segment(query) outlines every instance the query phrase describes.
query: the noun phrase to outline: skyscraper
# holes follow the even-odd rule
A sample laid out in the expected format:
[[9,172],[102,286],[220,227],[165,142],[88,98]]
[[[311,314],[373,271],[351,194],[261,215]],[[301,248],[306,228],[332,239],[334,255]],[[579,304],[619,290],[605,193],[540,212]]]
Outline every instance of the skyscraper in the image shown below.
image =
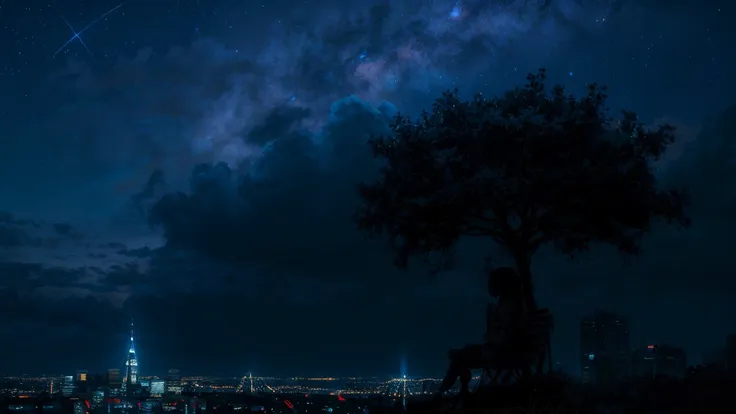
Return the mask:
[[87,380],[88,374],[87,370],[77,370],[76,377],[76,381],[79,382],[86,382]]
[[75,385],[74,376],[70,375],[66,376],[64,376],[62,386],[62,393],[64,397],[69,397],[73,395],[75,389]]
[[165,392],[168,394],[180,394],[182,390],[181,381],[181,375],[179,369],[169,369],[165,381]]
[[631,356],[629,324],[627,319],[616,314],[600,311],[596,311],[592,317],[583,318],[580,329],[581,357],[581,376],[584,383],[602,383],[619,381],[630,376],[631,366]]
[[684,377],[687,366],[687,359],[684,349],[674,347],[666,345],[656,345],[652,344],[645,347],[635,350],[633,354],[633,359],[632,374],[637,377],[648,377],[667,376],[677,378]]
[[594,318],[586,318],[581,321],[580,330],[580,341],[581,363],[581,381],[586,384],[591,384],[595,381],[593,363],[596,356],[596,348],[595,344],[596,332],[596,326]]
[[122,382],[120,369],[116,369],[115,368],[111,369],[108,369],[108,386],[111,388],[120,388]]
[[166,389],[164,380],[153,380],[152,382],[151,380],[150,391],[151,395],[160,397],[161,396],[165,393]]
[[124,388],[128,389],[128,386],[136,385],[138,381],[138,363],[135,349],[134,328],[134,324],[131,320],[130,331],[130,345],[126,361],[126,375],[124,381]]

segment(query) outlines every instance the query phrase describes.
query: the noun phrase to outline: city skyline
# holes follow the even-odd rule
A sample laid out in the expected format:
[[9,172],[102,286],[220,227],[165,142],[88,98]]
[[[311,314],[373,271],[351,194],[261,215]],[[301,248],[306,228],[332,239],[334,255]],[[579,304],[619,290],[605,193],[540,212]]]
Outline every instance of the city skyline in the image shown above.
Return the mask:
[[[720,352],[725,352],[721,357],[724,364],[727,357],[728,338],[736,337],[735,333],[723,338],[723,341],[699,356],[688,355],[676,344],[657,342],[636,342],[630,337],[631,318],[601,309],[595,309],[580,319],[579,340],[580,365],[577,371],[566,369],[554,361],[552,368],[577,378],[585,384],[596,383],[595,374],[590,373],[594,366],[610,358],[611,367],[622,371],[617,374],[605,373],[597,373],[615,380],[633,375],[638,352],[663,347],[668,350],[681,351],[691,367],[714,362],[712,356],[708,362],[708,356]],[[341,378],[408,378],[413,379],[427,377],[440,378],[442,373],[438,372],[433,375],[410,375],[407,368],[407,357],[402,357],[397,372],[366,375],[353,374],[332,376],[328,375],[269,375],[267,370],[255,373],[251,370],[246,370],[247,374],[216,374],[200,375],[195,372],[188,373],[182,377],[243,378],[249,375],[256,378],[320,378],[324,379]],[[141,377],[136,354],[134,321],[130,321],[130,333],[128,349],[123,367],[125,375],[121,377],[121,385],[125,391],[126,382],[136,384],[138,379],[165,378],[173,372],[180,376],[181,369],[170,367],[163,371],[149,373]],[[99,372],[79,368],[63,371],[85,372],[92,376],[101,374],[115,370],[119,376],[121,369],[113,367]],[[9,376],[62,377],[66,374],[52,375],[24,372]],[[0,373],[7,377],[9,373]]]

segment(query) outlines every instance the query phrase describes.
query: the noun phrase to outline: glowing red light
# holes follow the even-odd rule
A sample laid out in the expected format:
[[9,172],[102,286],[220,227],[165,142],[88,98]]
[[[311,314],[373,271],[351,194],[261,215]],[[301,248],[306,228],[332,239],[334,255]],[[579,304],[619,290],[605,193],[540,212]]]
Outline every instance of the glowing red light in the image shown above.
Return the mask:
[[338,394],[338,401],[345,401],[345,398]]
[[648,345],[647,348],[649,349],[653,349],[656,347],[653,345]]
[[84,402],[87,409],[90,409],[91,408],[90,404],[88,400],[85,400]]
[[293,409],[294,407],[294,405],[288,400],[284,400],[285,405],[290,409]]

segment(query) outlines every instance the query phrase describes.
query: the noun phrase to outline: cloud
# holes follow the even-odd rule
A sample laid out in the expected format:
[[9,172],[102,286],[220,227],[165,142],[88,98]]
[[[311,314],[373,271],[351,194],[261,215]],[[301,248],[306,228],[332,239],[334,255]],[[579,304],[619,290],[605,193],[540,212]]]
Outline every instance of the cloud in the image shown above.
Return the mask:
[[45,297],[66,298],[77,298],[92,297],[109,302],[119,307],[130,295],[133,289],[129,289],[131,283],[117,283],[115,276],[123,272],[129,277],[146,271],[148,261],[146,256],[132,254],[140,250],[130,250],[122,243],[110,242],[97,236],[83,233],[78,229],[66,223],[48,223],[43,221],[22,219],[3,212],[0,216],[0,289],[15,292],[22,295],[40,295]]
[[[163,197],[151,210],[151,221],[163,228],[169,248],[200,251],[216,258],[250,267],[255,272],[264,272],[275,275],[304,276],[335,281],[345,279],[346,273],[361,273],[385,279],[393,276],[385,243],[369,240],[355,230],[352,217],[357,201],[356,183],[375,175],[377,165],[371,156],[367,143],[370,136],[388,133],[388,115],[353,96],[333,103],[329,120],[318,134],[291,129],[293,124],[304,116],[302,111],[291,112],[294,117],[290,122],[284,118],[289,108],[277,111],[283,115],[267,118],[268,122],[255,130],[260,140],[269,139],[262,156],[247,170],[234,171],[225,164],[205,164],[194,169],[190,178],[191,194],[174,193]],[[386,103],[380,108],[390,112],[390,104]],[[383,263],[370,259],[377,256],[384,258]],[[266,130],[280,135],[265,135]]]

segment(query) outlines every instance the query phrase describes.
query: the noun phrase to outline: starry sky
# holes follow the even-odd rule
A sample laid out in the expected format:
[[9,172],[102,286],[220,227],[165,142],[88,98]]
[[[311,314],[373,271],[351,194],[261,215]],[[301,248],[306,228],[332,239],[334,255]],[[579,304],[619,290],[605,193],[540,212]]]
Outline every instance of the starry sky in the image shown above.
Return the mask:
[[736,330],[736,285],[731,241],[736,230],[736,127],[723,112],[736,103],[736,55],[728,53],[735,31],[736,5],[724,0],[268,0],[19,1],[0,0],[0,327],[0,366],[8,372],[57,373],[83,368],[95,371],[123,365],[129,318],[136,318],[141,374],[158,374],[171,367],[198,374],[397,374],[404,365],[410,374],[441,374],[447,349],[481,339],[485,304],[483,271],[486,255],[497,265],[507,259],[494,245],[461,241],[457,268],[432,278],[419,263],[402,272],[393,269],[385,241],[364,238],[350,221],[358,201],[354,184],[375,177],[378,168],[365,143],[370,134],[383,134],[393,113],[417,114],[444,90],[457,87],[465,97],[477,92],[497,94],[524,83],[525,74],[546,66],[550,80],[580,94],[590,81],[609,85],[611,110],[632,109],[647,123],[666,121],[678,127],[678,142],[657,167],[662,183],[692,188],[694,225],[686,231],[658,227],[646,240],[641,258],[623,258],[603,245],[573,261],[543,249],[533,264],[539,302],[555,312],[554,360],[567,371],[578,370],[578,324],[581,316],[598,307],[630,316],[634,346],[655,342],[685,347],[693,363]]

